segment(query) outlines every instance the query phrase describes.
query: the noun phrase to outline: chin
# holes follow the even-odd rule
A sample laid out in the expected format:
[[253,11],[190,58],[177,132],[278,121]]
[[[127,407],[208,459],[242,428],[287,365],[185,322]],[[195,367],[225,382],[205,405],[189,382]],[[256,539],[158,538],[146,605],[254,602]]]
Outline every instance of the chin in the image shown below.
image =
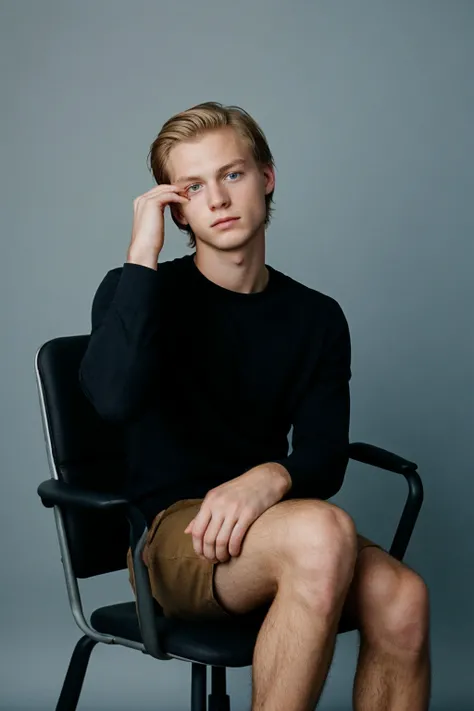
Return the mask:
[[196,241],[201,242],[207,245],[221,249],[234,249],[245,246],[249,240],[249,235],[240,233],[238,234],[231,234],[230,231],[219,234],[206,235],[203,237],[196,235]]
[[223,238],[215,241],[215,246],[223,250],[238,250],[243,248],[247,245],[252,241],[252,235],[236,235],[232,236],[228,235],[224,236],[223,234]]
[[261,228],[260,223],[254,230],[240,226],[238,228],[221,232],[204,232],[204,236],[200,237],[195,233],[197,241],[222,251],[233,251],[245,248],[248,244],[257,239]]

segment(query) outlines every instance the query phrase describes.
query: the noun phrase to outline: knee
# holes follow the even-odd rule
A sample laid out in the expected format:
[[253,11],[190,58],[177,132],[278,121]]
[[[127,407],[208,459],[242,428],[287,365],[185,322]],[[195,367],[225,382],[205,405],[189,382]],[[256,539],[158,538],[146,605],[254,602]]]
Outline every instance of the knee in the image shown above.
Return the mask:
[[287,534],[285,542],[285,553],[293,568],[298,570],[301,575],[306,575],[310,578],[314,578],[317,573],[329,573],[329,578],[337,576],[330,573],[337,573],[339,577],[352,576],[357,556],[357,533],[354,521],[344,510],[323,501],[297,501],[298,505],[288,512],[285,529]]
[[420,576],[410,569],[406,568],[400,572],[388,571],[381,575],[373,581],[372,595],[377,599],[379,625],[373,625],[375,643],[384,641],[404,652],[419,653],[424,649],[429,637],[429,592],[426,584]]

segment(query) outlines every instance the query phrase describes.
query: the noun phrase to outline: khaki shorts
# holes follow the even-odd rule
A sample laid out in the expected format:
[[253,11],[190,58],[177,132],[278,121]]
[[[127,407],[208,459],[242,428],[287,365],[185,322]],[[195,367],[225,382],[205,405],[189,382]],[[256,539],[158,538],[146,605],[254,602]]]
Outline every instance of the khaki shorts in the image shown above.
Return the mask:
[[[152,594],[162,608],[164,616],[185,619],[219,619],[236,617],[223,608],[216,598],[214,587],[214,568],[219,564],[198,557],[194,551],[192,535],[183,533],[191,520],[198,514],[203,498],[180,500],[158,513],[150,526],[143,552],[143,559],[148,568]],[[134,575],[132,565],[131,548],[127,553],[127,563],[130,583],[135,594]],[[368,546],[382,547],[358,533],[359,551]],[[267,603],[265,610],[259,608],[254,612],[267,611],[271,603]]]

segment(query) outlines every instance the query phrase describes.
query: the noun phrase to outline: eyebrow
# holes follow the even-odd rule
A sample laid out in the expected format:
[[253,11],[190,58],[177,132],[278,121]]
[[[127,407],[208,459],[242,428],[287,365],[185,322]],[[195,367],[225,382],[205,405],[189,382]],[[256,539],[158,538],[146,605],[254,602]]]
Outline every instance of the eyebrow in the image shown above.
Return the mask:
[[[230,168],[238,164],[246,164],[247,162],[244,158],[239,158],[235,159],[218,169],[217,174],[218,176]],[[175,184],[183,182],[194,181],[200,180],[202,176],[182,176],[174,181]]]

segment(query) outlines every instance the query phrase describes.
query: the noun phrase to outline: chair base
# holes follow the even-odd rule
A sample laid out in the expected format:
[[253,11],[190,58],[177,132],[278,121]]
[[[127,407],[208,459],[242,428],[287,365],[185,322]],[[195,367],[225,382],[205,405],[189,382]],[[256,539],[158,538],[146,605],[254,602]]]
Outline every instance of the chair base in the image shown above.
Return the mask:
[[[207,671],[208,665],[192,662],[191,696],[191,711],[230,711],[230,698],[226,691],[226,667],[211,667],[212,680],[211,687],[211,692],[207,697]],[[96,640],[84,635],[77,643],[72,654],[55,711],[76,711],[92,651],[97,644]]]
[[77,643],[73,652],[63,684],[59,699],[56,707],[56,711],[75,711],[78,703],[89,661],[91,653],[98,641],[84,635]]

